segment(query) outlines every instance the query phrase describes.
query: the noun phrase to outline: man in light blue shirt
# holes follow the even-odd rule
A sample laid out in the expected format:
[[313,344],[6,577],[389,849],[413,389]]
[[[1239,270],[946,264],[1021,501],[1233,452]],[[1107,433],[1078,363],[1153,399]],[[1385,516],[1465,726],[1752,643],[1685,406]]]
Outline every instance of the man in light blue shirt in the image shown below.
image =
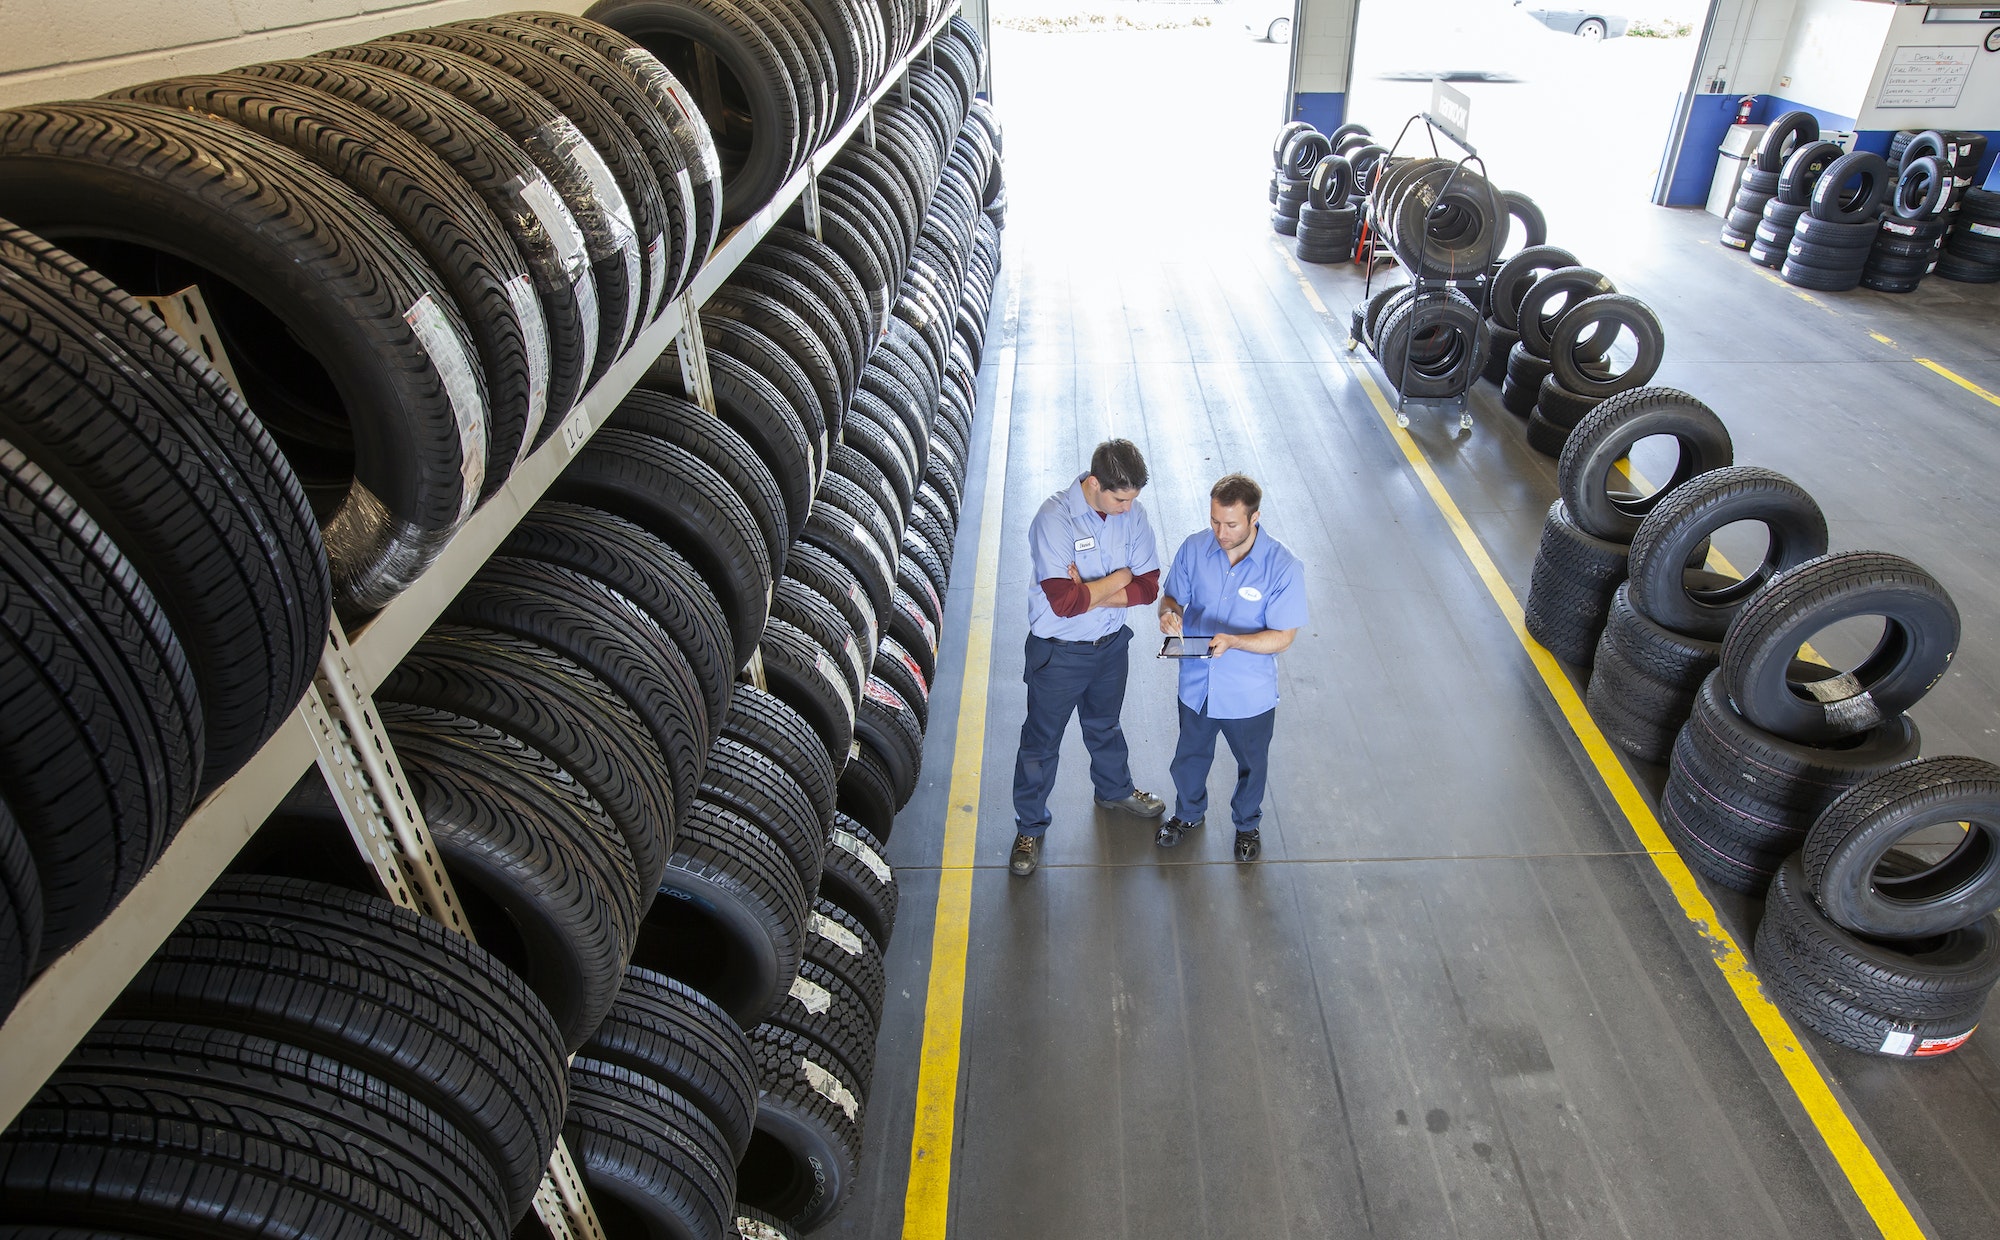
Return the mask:
[[1097,806],[1153,818],[1165,813],[1162,799],[1134,787],[1120,717],[1127,678],[1130,631],[1122,609],[1154,601],[1158,591],[1159,564],[1153,532],[1137,497],[1149,476],[1142,456],[1130,440],[1116,439],[1097,445],[1089,472],[1044,502],[1030,524],[1032,575],[1023,679],[1029,689],[1013,784],[1017,834],[1010,857],[1010,872],[1025,877],[1036,869],[1044,836],[1051,820],[1047,802],[1055,781],[1062,738],[1073,713],[1080,719]]
[[1205,821],[1208,775],[1213,764],[1217,734],[1226,737],[1239,769],[1230,811],[1236,830],[1234,853],[1237,862],[1253,862],[1262,854],[1259,826],[1278,697],[1276,655],[1289,647],[1309,616],[1303,562],[1259,526],[1262,488],[1244,474],[1229,474],[1212,487],[1210,531],[1189,536],[1177,550],[1159,596],[1159,620],[1162,633],[1181,637],[1190,653],[1205,647],[1209,657],[1179,660],[1179,742],[1169,770],[1177,792],[1176,813],[1158,828],[1156,844],[1170,848]]

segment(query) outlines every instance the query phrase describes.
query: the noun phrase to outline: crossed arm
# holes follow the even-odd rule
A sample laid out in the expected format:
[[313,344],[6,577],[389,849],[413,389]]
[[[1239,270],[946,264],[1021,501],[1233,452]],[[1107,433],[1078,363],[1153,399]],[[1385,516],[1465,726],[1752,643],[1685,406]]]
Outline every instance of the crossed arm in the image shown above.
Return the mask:
[[[1217,633],[1208,639],[1210,652],[1217,654],[1232,649],[1241,649],[1252,653],[1275,654],[1286,650],[1293,642],[1298,631],[1297,627],[1280,630],[1268,629],[1242,634]],[[1161,632],[1169,636],[1182,634],[1184,605],[1170,595],[1162,593],[1159,600],[1159,622]]]
[[1157,569],[1136,576],[1127,568],[1120,568],[1101,578],[1085,579],[1074,564],[1067,566],[1067,579],[1052,579],[1043,583],[1044,592],[1057,616],[1071,617],[1095,608],[1120,608],[1142,605],[1155,597],[1159,574]]

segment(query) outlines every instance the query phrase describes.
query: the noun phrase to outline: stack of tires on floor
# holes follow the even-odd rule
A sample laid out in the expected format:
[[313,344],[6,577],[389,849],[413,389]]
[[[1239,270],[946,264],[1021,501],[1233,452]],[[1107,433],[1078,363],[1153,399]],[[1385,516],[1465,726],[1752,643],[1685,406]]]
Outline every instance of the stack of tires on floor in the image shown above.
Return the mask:
[[1785,158],[1774,195],[1765,203],[1748,253],[1752,260],[1766,267],[1777,269],[1785,262],[1799,223],[1812,203],[1814,189],[1821,176],[1842,154],[1838,144],[1813,141],[1800,144]]
[[1307,122],[1290,122],[1280,128],[1273,145],[1273,173],[1269,188],[1275,231],[1297,237],[1297,255],[1301,261],[1322,264],[1348,261],[1354,255],[1366,175],[1385,151],[1373,145],[1365,126],[1348,124],[1323,137]]
[[[504,1237],[523,1224],[559,1135],[577,1159],[609,1237],[791,1235],[831,1219],[853,1187],[897,895],[882,841],[915,788],[1004,207],[996,124],[975,94],[985,49],[957,17],[820,179],[818,232],[776,228],[701,309],[714,414],[671,352],[652,369],[375,693],[378,713],[459,899],[460,934],[385,901],[313,771],[0,1139],[0,1223],[154,1234],[228,1224],[237,1233]],[[0,112],[0,200],[46,204],[49,230],[136,276],[197,285],[213,306],[248,407],[215,370],[100,276],[17,229],[0,242],[0,423],[9,499],[0,520],[10,708],[0,736],[5,975],[20,980],[91,926],[152,860],[189,804],[257,749],[311,680],[330,606],[365,616],[414,580],[460,522],[691,279],[725,221],[750,217],[942,15],[922,3],[771,9],[770,25],[722,28],[695,6],[600,5],[611,26],[547,13],[483,19],[225,76],[134,89],[135,100]],[[690,108],[673,73],[713,59],[748,86],[726,115]],[[113,245],[109,184],[145,205]]]
[[[1492,281],[1494,323],[1512,339],[1500,382],[1503,407],[1527,419],[1526,442],[1544,455],[1558,457],[1574,428],[1606,399],[1645,388],[1665,356],[1663,330],[1652,310],[1637,298],[1618,293],[1611,280],[1558,247],[1542,245],[1523,249],[1503,264]],[[1613,366],[1614,348],[1629,335],[1631,359],[1622,370]]]
[[1795,149],[1819,140],[1818,118],[1809,112],[1793,111],[1782,115],[1768,126],[1739,182],[1735,198],[1720,234],[1721,244],[1739,250],[1748,250],[1755,240],[1756,230],[1764,220],[1766,207],[1777,197],[1786,162]]
[[[1859,286],[1882,235],[1883,212],[1893,197],[1899,203],[1903,197],[1896,172],[1878,155],[1868,152],[1852,152],[1833,159],[1816,180],[1806,210],[1797,219],[1779,273],[1788,284],[1817,291],[1842,291]],[[1906,208],[1917,221],[1933,214],[1942,177],[1931,176],[1931,199]],[[1922,160],[1909,170],[1914,180]]]
[[1957,204],[1958,209],[1936,262],[1936,273],[1942,278],[1967,283],[2000,283],[2000,192],[1968,187]]

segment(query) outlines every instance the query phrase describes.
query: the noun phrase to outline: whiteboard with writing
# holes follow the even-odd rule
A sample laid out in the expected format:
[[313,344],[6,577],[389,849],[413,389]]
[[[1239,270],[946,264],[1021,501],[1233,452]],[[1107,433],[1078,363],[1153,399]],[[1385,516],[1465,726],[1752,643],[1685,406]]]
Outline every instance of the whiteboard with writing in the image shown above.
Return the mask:
[[1951,108],[1957,105],[1978,52],[1975,46],[1902,46],[1895,51],[1876,102],[1877,108]]

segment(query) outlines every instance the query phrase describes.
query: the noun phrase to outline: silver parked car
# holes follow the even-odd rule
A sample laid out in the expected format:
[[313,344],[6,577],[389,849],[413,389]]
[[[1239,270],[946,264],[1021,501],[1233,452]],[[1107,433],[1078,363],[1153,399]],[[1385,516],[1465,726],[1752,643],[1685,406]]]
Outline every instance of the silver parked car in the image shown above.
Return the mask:
[[[1551,29],[1563,33],[1571,33],[1588,41],[1594,41],[1625,35],[1629,24],[1628,18],[1588,9],[1565,9],[1525,8],[1525,12]],[[1514,0],[1516,7],[1521,7],[1524,0]]]

